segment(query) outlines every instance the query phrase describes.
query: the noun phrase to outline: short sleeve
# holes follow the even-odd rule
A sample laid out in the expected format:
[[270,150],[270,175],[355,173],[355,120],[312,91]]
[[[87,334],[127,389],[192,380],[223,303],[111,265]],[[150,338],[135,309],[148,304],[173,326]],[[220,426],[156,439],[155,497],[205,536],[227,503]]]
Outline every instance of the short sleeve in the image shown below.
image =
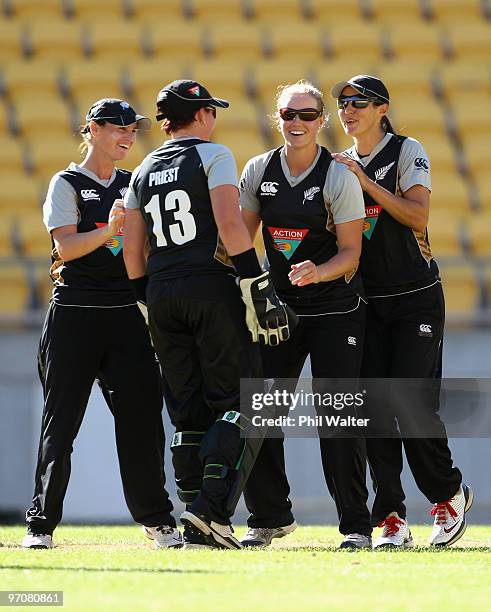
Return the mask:
[[139,209],[139,204],[136,192],[134,186],[135,180],[139,172],[141,165],[139,165],[133,170],[129,185],[124,197],[124,207],[130,209]]
[[203,167],[208,180],[208,188],[211,190],[222,185],[238,185],[236,163],[232,153],[228,148],[223,145],[212,143],[202,143],[196,147],[203,163]]
[[365,210],[363,194],[358,178],[343,164],[333,161],[330,165],[327,174],[324,189],[324,200],[330,204],[334,223],[339,224],[365,218]]
[[431,191],[431,185],[430,164],[428,156],[421,143],[415,139],[407,138],[403,143],[400,154],[398,166],[399,174],[399,184],[402,192],[405,192],[415,185],[422,185]]
[[58,173],[53,176],[50,182],[45,201],[43,205],[43,221],[47,229],[50,233],[57,228],[69,225],[77,225],[79,220],[79,213],[77,203],[76,193],[73,186]]

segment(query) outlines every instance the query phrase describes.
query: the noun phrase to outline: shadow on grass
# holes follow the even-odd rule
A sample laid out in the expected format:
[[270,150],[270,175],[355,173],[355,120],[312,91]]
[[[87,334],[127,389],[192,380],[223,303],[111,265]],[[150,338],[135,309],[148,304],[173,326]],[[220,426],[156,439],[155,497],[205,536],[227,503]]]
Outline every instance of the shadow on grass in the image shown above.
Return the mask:
[[295,552],[327,553],[344,554],[356,554],[361,553],[378,555],[382,553],[399,554],[435,553],[439,554],[450,553],[473,553],[477,552],[486,553],[491,553],[491,547],[484,546],[454,547],[442,547],[416,546],[412,548],[389,548],[374,550],[366,548],[364,549],[340,549],[336,546],[316,546],[289,545],[280,547],[280,546],[272,548],[264,548],[260,549],[254,548],[247,548],[248,554],[253,551],[257,553],[266,551],[275,552],[286,552],[290,553]]
[[189,569],[159,568],[119,568],[97,567],[87,567],[83,566],[75,567],[69,567],[22,565],[1,565],[0,570],[22,570],[55,571],[65,571],[100,572],[129,573],[139,572],[140,573],[165,574],[208,574],[212,575],[219,574],[225,574],[228,572],[215,570]]

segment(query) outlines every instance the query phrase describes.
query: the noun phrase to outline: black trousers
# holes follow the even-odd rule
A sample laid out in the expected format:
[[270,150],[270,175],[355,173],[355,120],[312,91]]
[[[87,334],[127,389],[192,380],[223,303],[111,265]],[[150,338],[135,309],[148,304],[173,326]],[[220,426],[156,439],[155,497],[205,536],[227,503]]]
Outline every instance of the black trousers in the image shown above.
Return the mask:
[[[372,378],[441,378],[441,361],[445,311],[443,291],[440,282],[429,288],[399,296],[369,299],[364,354],[361,377]],[[418,487],[432,504],[450,499],[457,492],[462,480],[462,474],[453,465],[444,426],[438,415],[438,399],[421,391],[413,403],[433,415],[433,430],[440,430],[439,438],[372,438],[367,440],[367,453],[376,491],[372,514],[372,525],[376,525],[391,512],[396,511],[402,519],[406,517],[405,498],[400,479],[403,466],[402,447],[405,451],[407,460]],[[397,415],[397,407],[388,403],[376,408],[385,420],[391,419],[394,426],[396,418],[403,437],[405,422],[404,414]]]
[[[289,341],[273,348],[265,348],[262,352],[265,378],[285,378],[298,379],[306,359],[310,355],[313,378],[358,378],[362,357],[365,320],[365,305],[362,301],[358,308],[351,313],[306,317],[301,317],[299,325]],[[364,440],[353,438],[319,438],[323,470],[327,486],[335,502],[339,518],[339,529],[342,534],[355,533],[371,535],[370,515],[367,506],[368,492],[366,486],[366,457]],[[284,438],[265,438],[244,491],[246,504],[251,514],[248,520],[249,527],[276,527],[290,524],[293,519],[289,497],[290,490],[285,471],[284,448]],[[348,337],[356,339],[349,341]]]
[[[236,476],[236,467],[244,444],[238,425],[221,419],[225,412],[241,410],[240,389],[240,377],[261,377],[262,372],[259,347],[251,342],[245,322],[245,308],[233,276],[206,276],[156,281],[149,288],[149,322],[152,338],[162,366],[164,381],[164,394],[169,415],[178,435],[188,436],[187,441],[171,447],[179,496],[191,509],[221,524],[229,524],[231,512],[227,502]],[[224,468],[206,478],[207,466]]]
[[97,379],[114,417],[117,450],[126,503],[134,520],[147,526],[176,525],[171,513],[173,507],[165,487],[164,462],[164,433],[162,419],[162,395],[159,369],[144,320],[137,306],[116,308],[68,307],[50,303],[40,340],[39,367],[44,393],[44,408],[32,507],[27,511],[26,520],[30,529],[36,533],[51,534],[61,520],[63,502],[70,476],[73,443],[80,428],[94,381]]

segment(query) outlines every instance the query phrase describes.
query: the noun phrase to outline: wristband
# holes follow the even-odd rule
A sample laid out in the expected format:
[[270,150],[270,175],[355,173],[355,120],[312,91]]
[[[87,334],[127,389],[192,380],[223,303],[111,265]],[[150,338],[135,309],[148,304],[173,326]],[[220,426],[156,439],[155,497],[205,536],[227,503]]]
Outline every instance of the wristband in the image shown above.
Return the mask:
[[229,256],[240,278],[254,278],[261,275],[263,271],[259,263],[256,252],[254,247],[237,255]]
[[148,275],[143,276],[138,278],[133,279],[129,279],[130,286],[137,300],[138,301],[146,304],[146,289],[148,281]]

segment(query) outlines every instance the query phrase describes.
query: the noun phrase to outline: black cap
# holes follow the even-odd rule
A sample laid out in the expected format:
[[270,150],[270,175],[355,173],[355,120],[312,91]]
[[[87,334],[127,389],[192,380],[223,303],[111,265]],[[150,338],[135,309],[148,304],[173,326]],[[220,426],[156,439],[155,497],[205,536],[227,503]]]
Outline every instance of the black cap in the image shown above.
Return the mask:
[[89,110],[86,117],[86,121],[95,120],[104,120],[112,124],[122,126],[127,126],[137,122],[138,129],[147,130],[151,129],[151,119],[137,114],[127,101],[111,98],[107,98],[96,101]]
[[381,102],[390,103],[390,98],[389,93],[386,87],[381,80],[376,77],[369,75],[357,75],[346,81],[342,81],[337,83],[332,87],[331,92],[332,97],[339,98],[344,88],[349,86],[356,90],[360,94],[366,97],[377,97]]
[[[184,111],[188,111],[198,110],[203,107],[210,106],[225,108],[229,108],[229,101],[222,99],[213,97],[205,87],[196,81],[190,80],[175,80],[162,88],[157,95],[157,105],[164,102],[168,110],[172,113],[178,113]],[[166,114],[161,114],[157,116],[157,121],[165,118]]]

